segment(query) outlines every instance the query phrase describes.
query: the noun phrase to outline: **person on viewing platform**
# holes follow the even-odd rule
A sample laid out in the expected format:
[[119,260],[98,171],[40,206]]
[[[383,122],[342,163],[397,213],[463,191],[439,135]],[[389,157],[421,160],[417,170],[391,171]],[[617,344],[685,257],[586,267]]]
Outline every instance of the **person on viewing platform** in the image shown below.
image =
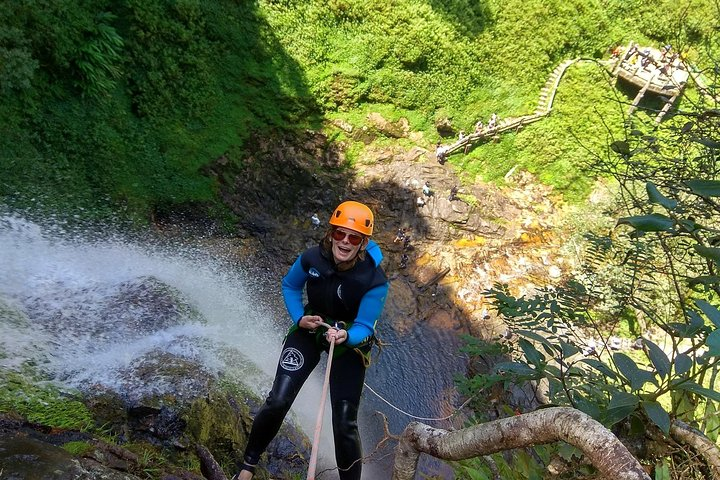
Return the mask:
[[484,127],[484,125],[482,121],[480,119],[475,125],[475,133],[481,133]]
[[624,60],[630,60],[634,55],[635,57],[638,53],[638,47],[637,43],[633,42],[632,42],[628,50],[625,55]]
[[[232,480],[248,480],[252,478],[261,456],[278,432],[299,391],[320,360],[322,353],[329,351],[330,341],[335,344],[329,379],[330,398],[336,461],[340,480],[361,480],[362,448],[357,422],[357,416],[366,370],[370,363],[370,352],[375,340],[375,325],[383,309],[388,291],[388,280],[380,264],[383,256],[379,246],[370,238],[373,232],[374,216],[370,208],[360,202],[346,201],[337,206],[329,221],[330,226],[319,245],[306,250],[300,255],[282,280],[282,293],[292,324],[285,339],[272,388],[254,420],[239,473]],[[307,303],[303,305],[303,291],[307,296]]]
[[672,46],[668,44],[666,45],[664,45],[661,51],[661,55],[660,62],[665,61],[668,55],[671,51],[672,50]]

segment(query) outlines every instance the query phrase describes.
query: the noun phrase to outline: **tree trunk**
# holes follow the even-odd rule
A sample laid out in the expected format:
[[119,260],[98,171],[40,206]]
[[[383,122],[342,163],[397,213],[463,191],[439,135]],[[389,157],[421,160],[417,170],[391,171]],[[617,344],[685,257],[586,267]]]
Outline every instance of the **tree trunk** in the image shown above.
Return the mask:
[[587,415],[575,409],[564,407],[552,407],[513,417],[498,420],[455,431],[438,429],[416,422],[410,423],[403,433],[396,451],[393,480],[410,480],[414,478],[420,453],[425,453],[443,460],[461,460],[511,449],[555,442],[561,440],[578,447],[604,477],[616,480],[650,480],[649,476],[621,442],[604,426]]

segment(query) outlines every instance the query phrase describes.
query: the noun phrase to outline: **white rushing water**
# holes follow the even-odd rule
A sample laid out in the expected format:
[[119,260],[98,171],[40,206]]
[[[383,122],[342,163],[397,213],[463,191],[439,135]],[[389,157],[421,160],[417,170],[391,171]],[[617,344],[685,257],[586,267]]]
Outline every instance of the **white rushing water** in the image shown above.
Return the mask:
[[[200,362],[210,372],[221,372],[245,381],[262,398],[270,388],[284,333],[277,325],[287,325],[286,320],[249,290],[241,272],[192,247],[164,246],[146,242],[139,243],[111,237],[100,240],[87,240],[81,235],[64,235],[56,225],[43,226],[12,215],[2,215],[0,221],[0,313],[7,318],[0,323],[0,359],[0,368],[14,369],[29,361],[66,386],[83,390],[93,385],[100,385],[127,395],[129,387],[147,390],[135,392],[136,397],[147,392],[173,388],[161,381],[129,383],[124,373],[140,358],[153,351],[164,351]],[[170,286],[197,313],[149,329],[137,324],[148,320],[153,313],[135,299],[122,299],[130,287],[141,291],[148,278],[152,285]],[[323,373],[319,368],[304,387],[293,408],[296,420],[312,437]],[[222,352],[236,352],[252,360],[252,368],[237,364],[238,355],[223,355]],[[329,429],[323,430],[323,447],[326,452],[333,452]]]
[[[82,389],[96,384],[127,394],[128,389],[160,391],[176,388],[162,380],[129,382],[125,374],[139,358],[159,350],[200,362],[208,372],[223,373],[246,382],[261,398],[269,390],[288,323],[279,292],[280,277],[256,281],[247,273],[192,244],[164,245],[156,241],[133,241],[110,235],[64,233],[58,225],[34,223],[16,215],[0,215],[0,315],[8,318],[0,323],[0,368],[15,368],[29,360],[66,386]],[[379,410],[388,417],[392,433],[399,434],[411,419],[397,409],[427,417],[446,416],[448,404],[454,403],[452,374],[464,371],[465,360],[457,354],[457,334],[420,325],[400,335],[392,325],[392,319],[384,318],[379,325],[380,337],[390,344],[369,371],[366,381],[384,400],[366,390],[359,415],[366,455],[384,435],[380,420],[374,413]],[[303,388],[293,408],[296,421],[312,439],[324,372],[322,364]],[[189,309],[148,310],[143,298],[168,286]],[[386,456],[365,466],[363,479],[389,478],[392,457]],[[334,464],[330,418],[326,411],[322,434],[321,465]],[[450,478],[447,468],[424,461],[428,472]],[[237,361],[243,356],[252,360],[250,366]],[[434,426],[447,427],[448,423],[429,423]]]

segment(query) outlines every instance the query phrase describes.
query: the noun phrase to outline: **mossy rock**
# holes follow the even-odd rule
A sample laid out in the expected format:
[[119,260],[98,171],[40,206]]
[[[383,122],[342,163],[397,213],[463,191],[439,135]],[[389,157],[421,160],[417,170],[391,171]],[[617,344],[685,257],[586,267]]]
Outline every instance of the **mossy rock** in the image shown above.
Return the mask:
[[239,401],[229,392],[214,391],[204,398],[197,399],[191,404],[185,419],[187,423],[187,433],[196,442],[206,447],[221,465],[234,465],[240,461],[246,445],[252,422],[248,405]]

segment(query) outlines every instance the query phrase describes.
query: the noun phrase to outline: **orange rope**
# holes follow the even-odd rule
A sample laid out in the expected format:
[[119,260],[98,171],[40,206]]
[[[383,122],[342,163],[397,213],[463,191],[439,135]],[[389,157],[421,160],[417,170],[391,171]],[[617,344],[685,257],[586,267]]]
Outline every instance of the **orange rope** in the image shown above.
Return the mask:
[[330,347],[328,353],[328,357],[324,382],[319,409],[317,417],[309,466],[307,480],[315,480],[315,475],[321,430],[325,407],[325,402],[329,384],[329,379],[335,342],[335,335],[330,339]]

